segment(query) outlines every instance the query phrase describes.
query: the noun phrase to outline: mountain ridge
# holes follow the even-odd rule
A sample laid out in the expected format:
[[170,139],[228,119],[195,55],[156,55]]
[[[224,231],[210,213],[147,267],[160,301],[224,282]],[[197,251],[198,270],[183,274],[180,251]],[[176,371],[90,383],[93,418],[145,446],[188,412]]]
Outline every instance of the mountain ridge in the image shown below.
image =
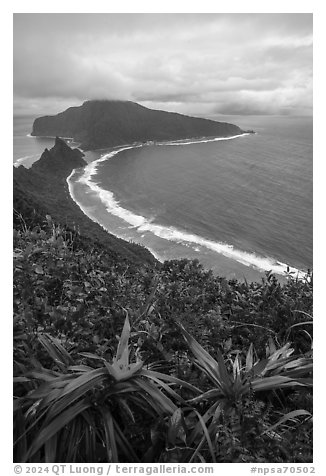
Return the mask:
[[107,100],[93,100],[84,102],[81,106],[71,107],[57,115],[40,117],[34,120],[31,136],[50,136],[73,137],[84,151],[99,148],[110,147],[138,142],[186,139],[204,137],[228,137],[245,133],[240,127],[233,124],[189,116],[177,113],[151,109],[131,101]]

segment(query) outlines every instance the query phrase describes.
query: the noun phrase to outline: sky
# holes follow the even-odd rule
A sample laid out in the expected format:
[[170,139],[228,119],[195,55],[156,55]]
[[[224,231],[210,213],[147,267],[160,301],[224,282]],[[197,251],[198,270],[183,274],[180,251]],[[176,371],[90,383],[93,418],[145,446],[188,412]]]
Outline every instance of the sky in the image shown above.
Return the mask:
[[212,118],[222,115],[280,115],[312,115],[312,13],[225,14],[173,13],[144,14],[138,13],[73,14],[43,13],[14,13],[14,54],[13,58],[14,102],[14,114],[54,114],[92,99],[115,99],[135,101],[147,107]]

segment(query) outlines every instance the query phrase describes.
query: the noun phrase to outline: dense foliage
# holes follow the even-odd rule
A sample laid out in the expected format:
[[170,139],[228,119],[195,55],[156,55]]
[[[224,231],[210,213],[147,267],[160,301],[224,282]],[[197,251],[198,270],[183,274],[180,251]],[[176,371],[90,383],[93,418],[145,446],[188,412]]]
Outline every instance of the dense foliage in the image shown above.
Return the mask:
[[205,462],[312,462],[312,279],[299,281],[289,276],[287,284],[281,285],[270,272],[260,283],[243,283],[214,276],[196,261],[167,261],[161,266],[148,266],[119,258],[100,243],[82,239],[76,231],[55,223],[50,216],[33,218],[33,222],[16,215],[14,238],[14,459],[19,462]]

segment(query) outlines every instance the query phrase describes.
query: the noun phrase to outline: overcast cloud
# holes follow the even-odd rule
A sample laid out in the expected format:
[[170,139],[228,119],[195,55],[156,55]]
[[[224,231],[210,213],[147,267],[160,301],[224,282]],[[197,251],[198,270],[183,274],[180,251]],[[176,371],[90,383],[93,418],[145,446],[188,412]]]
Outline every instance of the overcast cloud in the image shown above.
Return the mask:
[[220,114],[288,114],[293,115],[312,114],[312,14],[55,14],[14,14],[14,113],[19,114],[53,114],[89,99],[119,99],[136,101],[148,107],[207,117],[214,117]]

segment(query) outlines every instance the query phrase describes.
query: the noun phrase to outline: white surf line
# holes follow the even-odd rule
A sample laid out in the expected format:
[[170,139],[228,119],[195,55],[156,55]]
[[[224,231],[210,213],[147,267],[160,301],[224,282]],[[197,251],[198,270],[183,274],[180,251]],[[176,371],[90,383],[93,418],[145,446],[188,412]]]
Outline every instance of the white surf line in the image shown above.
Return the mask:
[[[172,227],[166,227],[145,221],[145,222],[137,228],[139,232],[149,231],[160,238],[179,243],[188,243],[202,246],[226,257],[235,260],[243,265],[264,271],[268,271],[272,270],[275,274],[284,275],[287,271],[287,264],[277,261],[267,257],[263,257],[259,256],[254,253],[245,252],[234,248],[233,246],[225,243],[208,240],[197,235],[185,232]],[[294,268],[289,270],[302,277],[306,274]]]
[[[129,242],[129,244],[133,242],[125,239],[127,238],[123,236],[111,231],[110,229],[105,227],[101,222],[91,215],[89,213],[87,209],[80,204],[77,200],[73,192],[73,185],[72,187],[71,179],[75,173],[77,169],[73,169],[71,173],[66,179],[67,184],[68,186],[68,190],[71,198],[82,211],[86,216],[94,222],[101,226],[102,229],[119,238]],[[149,247],[146,247],[149,251],[159,262],[163,263],[164,259],[159,256],[156,252]]]
[[68,140],[74,140],[74,138],[72,137],[54,136],[44,135],[46,136],[40,135],[32,135],[31,133],[27,133],[29,134],[25,134],[27,135],[25,136],[33,139],[42,138],[55,139],[56,137],[60,137],[61,139]]
[[27,160],[33,158],[33,157],[37,157],[40,155],[36,154],[32,154],[32,155],[25,156],[17,159],[15,161],[13,164],[16,168],[17,167]]
[[249,135],[252,135],[249,133],[245,133],[237,135],[228,137],[220,137],[194,140],[186,141],[172,141],[164,143],[164,142],[155,143],[152,145],[165,145],[172,146],[187,145],[199,143],[204,143],[221,141],[230,140]]
[[[179,230],[174,227],[168,227],[155,224],[141,215],[137,215],[131,211],[120,206],[113,193],[109,191],[101,189],[97,184],[92,181],[92,177],[96,174],[98,164],[111,158],[121,152],[125,150],[142,147],[142,145],[135,146],[127,146],[104,155],[97,160],[87,165],[84,169],[84,173],[77,181],[85,185],[97,195],[109,213],[121,219],[132,226],[140,233],[149,232],[160,238],[170,241],[183,244],[199,245],[236,261],[246,266],[255,268],[261,271],[271,271],[276,274],[284,276],[289,271],[302,280],[306,274],[305,272],[289,266],[272,258],[264,257],[252,253],[239,250],[228,244],[220,242],[215,242],[187,232]],[[67,178],[70,193],[73,199],[86,215],[89,216],[83,207],[74,199],[69,181],[72,174]],[[231,139],[231,138],[221,138],[199,141],[195,142],[206,142],[216,140]],[[243,136],[243,134],[239,136],[233,136],[232,139]],[[90,217],[104,228],[102,224]],[[176,145],[184,145],[179,143]]]

